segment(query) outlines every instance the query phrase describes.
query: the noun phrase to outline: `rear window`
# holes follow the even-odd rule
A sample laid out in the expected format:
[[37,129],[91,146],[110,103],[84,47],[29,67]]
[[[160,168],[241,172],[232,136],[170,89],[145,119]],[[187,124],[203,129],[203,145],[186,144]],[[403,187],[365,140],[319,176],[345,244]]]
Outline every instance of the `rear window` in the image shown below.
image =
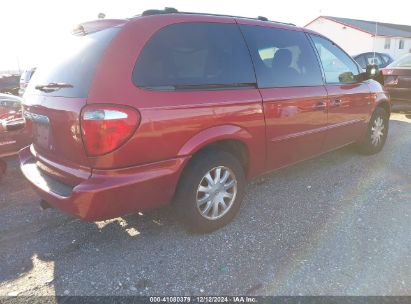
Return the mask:
[[392,60],[389,56],[385,54],[381,54],[381,56],[386,64],[391,63],[392,61]]
[[375,65],[379,66],[383,64],[381,57],[377,54],[371,53],[369,54],[367,54],[366,57],[367,65]]
[[35,86],[42,85],[46,85],[50,83],[64,83],[74,86],[69,88],[61,88],[44,94],[52,96],[74,97],[83,98],[87,97],[89,89],[95,69],[104,51],[113,37],[117,34],[120,29],[119,27],[113,27],[101,31],[83,36],[70,36],[64,44],[52,51],[46,61],[37,69],[29,83],[28,90],[30,94],[37,94],[44,93],[34,88]]
[[134,68],[133,75],[133,81],[135,85],[150,89],[164,90],[205,89],[219,89],[254,86],[256,82],[250,56],[239,28],[234,24],[206,23],[181,23],[167,26],[156,33],[145,45]]

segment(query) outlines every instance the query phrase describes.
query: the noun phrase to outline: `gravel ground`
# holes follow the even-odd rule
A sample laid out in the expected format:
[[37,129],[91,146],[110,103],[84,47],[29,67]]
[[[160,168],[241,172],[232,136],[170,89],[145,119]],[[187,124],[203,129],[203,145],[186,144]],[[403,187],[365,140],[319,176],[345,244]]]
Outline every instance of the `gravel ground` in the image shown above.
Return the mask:
[[0,295],[228,295],[232,294],[253,295],[411,295],[411,114],[392,115],[390,134],[385,148],[380,154],[368,157],[359,155],[350,147],[299,164],[256,180],[249,186],[242,210],[233,223],[215,233],[207,235],[189,234],[178,222],[169,207],[147,214],[139,214],[103,222],[89,223],[74,219],[55,210],[40,211],[37,197],[19,172],[16,159],[8,158],[9,172],[0,185]]

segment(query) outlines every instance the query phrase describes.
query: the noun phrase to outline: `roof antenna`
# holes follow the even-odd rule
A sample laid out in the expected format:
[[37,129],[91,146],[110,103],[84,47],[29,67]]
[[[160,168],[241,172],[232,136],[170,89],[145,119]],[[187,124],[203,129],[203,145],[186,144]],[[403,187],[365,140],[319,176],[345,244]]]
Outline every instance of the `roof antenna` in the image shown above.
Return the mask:
[[373,43],[373,63],[371,64],[375,64],[376,52],[375,47],[376,49],[376,38],[378,31],[378,23],[379,22],[375,21],[375,31]]

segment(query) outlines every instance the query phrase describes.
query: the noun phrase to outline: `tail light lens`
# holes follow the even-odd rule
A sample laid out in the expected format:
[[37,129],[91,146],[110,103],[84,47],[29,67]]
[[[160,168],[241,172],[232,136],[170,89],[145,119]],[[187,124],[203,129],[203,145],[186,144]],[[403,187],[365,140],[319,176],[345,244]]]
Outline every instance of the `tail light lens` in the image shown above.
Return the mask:
[[92,156],[96,156],[108,153],[118,148],[128,140],[133,134],[140,122],[140,114],[135,110],[128,107],[105,105],[93,105],[84,107],[81,117],[81,125],[84,144],[88,155]]

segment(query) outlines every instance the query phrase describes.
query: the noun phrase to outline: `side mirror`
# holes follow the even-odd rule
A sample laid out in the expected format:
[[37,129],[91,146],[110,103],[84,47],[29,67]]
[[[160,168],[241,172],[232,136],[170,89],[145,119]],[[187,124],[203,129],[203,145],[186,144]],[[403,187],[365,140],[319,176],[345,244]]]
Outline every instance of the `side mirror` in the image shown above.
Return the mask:
[[353,73],[351,72],[345,72],[339,75],[339,81],[342,83],[348,83],[353,82],[355,81],[355,77]]
[[365,74],[365,78],[368,79],[372,79],[378,82],[382,85],[384,85],[384,82],[382,74],[378,66],[373,64],[369,64],[371,65],[367,65]]
[[368,79],[375,79],[378,75],[379,77],[380,71],[378,66],[374,64],[369,64],[371,65],[367,65],[366,70],[366,75]]

